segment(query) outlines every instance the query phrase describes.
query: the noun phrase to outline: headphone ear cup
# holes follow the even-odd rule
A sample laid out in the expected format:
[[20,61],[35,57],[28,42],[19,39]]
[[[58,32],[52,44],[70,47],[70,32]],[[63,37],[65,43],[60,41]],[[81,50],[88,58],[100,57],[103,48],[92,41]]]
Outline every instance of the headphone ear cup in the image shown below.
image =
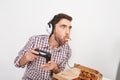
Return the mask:
[[52,29],[53,27],[51,23],[48,23],[47,31],[50,35],[52,33]]

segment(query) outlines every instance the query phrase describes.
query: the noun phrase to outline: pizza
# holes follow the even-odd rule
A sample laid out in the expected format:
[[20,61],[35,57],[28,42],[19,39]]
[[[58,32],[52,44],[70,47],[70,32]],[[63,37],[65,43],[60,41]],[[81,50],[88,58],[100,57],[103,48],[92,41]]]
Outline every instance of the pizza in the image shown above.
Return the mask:
[[69,69],[67,69],[57,74],[53,74],[53,78],[55,78],[51,80],[102,80],[102,74],[96,70],[83,66],[79,64],[74,64],[74,67],[73,67]]
[[77,64],[75,64],[74,67],[80,69],[80,73],[78,78],[74,79],[75,80],[102,80],[102,74],[96,70],[90,68]]

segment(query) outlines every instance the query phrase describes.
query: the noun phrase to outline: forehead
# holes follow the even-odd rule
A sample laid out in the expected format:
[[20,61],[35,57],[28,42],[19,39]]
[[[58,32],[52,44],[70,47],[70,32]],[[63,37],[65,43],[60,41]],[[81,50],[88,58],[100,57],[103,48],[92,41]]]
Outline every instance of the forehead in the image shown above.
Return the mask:
[[56,24],[62,24],[66,25],[71,26],[71,21],[70,21],[66,19],[62,19]]

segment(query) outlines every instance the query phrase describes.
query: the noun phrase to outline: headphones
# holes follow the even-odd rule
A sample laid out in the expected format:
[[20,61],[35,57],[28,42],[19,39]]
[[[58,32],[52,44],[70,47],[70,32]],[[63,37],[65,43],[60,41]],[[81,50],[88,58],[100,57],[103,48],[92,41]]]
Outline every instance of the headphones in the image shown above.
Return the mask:
[[53,33],[52,32],[53,26],[50,21],[48,24],[48,26],[46,30],[48,33],[49,34]]
[[56,18],[56,14],[53,18],[53,19],[48,22],[48,26],[46,30],[47,30],[47,31],[50,35],[50,37],[53,33],[55,26],[54,27],[54,22]]

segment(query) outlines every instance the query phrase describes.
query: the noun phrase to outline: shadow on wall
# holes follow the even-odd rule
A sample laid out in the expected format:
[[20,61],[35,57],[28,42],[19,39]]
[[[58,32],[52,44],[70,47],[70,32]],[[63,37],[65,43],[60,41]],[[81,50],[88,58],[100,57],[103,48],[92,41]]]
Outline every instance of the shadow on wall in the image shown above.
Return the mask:
[[120,60],[119,63],[117,73],[116,80],[120,80]]

